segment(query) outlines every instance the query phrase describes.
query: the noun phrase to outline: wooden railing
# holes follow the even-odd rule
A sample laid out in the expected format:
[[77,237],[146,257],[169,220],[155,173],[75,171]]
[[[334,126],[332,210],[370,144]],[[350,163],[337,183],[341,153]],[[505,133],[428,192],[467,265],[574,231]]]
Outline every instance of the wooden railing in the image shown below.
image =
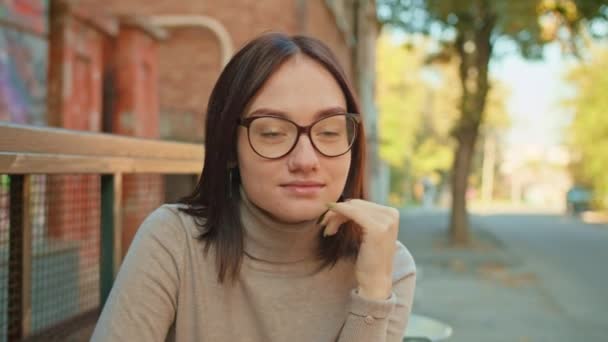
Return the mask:
[[32,176],[38,174],[101,174],[100,261],[100,307],[105,302],[120,264],[122,252],[121,239],[122,178],[124,173],[184,174],[199,175],[203,165],[204,149],[202,145],[146,139],[45,127],[35,127],[0,122],[0,174],[8,175],[10,181],[9,208],[23,208],[17,211],[11,209],[9,220],[9,248],[8,278],[11,285],[8,289],[8,336],[1,336],[0,340],[20,340],[29,336],[32,311],[32,229],[28,185]]

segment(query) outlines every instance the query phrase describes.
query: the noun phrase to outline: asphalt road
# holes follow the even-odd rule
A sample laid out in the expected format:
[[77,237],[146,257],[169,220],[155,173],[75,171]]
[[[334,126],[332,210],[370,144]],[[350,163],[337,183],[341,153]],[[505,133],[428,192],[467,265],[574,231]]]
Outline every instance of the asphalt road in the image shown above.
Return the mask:
[[491,232],[503,242],[509,250],[525,260],[527,265],[543,279],[542,284],[563,313],[583,336],[588,336],[608,341],[608,225],[594,225],[586,224],[575,218],[559,215],[535,214],[494,214],[485,216],[476,216],[473,221]]

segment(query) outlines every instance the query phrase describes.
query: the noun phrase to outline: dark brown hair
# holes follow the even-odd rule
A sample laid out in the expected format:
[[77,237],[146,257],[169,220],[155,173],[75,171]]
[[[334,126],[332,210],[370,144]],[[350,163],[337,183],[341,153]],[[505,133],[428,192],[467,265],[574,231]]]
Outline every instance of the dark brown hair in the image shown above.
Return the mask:
[[[244,113],[246,107],[265,82],[280,65],[294,55],[302,54],[312,59],[324,67],[334,78],[339,85],[345,97],[348,113],[361,113],[353,91],[342,68],[329,48],[317,39],[303,36],[290,36],[279,33],[266,33],[251,41],[235,54],[219,76],[209,99],[206,116],[205,154],[204,165],[201,177],[192,193],[178,201],[186,205],[181,210],[193,216],[200,227],[200,239],[206,241],[205,254],[211,245],[215,247],[218,281],[223,282],[227,274],[234,280],[238,275],[243,255],[243,229],[239,213],[239,177],[229,177],[229,170],[236,160],[237,121]],[[356,257],[361,240],[361,230],[353,224],[347,224],[336,235],[321,239],[319,254],[324,261],[323,267],[335,264],[342,257]],[[352,148],[351,164],[343,196],[347,198],[364,198],[365,140],[363,125],[360,123],[357,139]],[[231,178],[233,184],[228,184]]]

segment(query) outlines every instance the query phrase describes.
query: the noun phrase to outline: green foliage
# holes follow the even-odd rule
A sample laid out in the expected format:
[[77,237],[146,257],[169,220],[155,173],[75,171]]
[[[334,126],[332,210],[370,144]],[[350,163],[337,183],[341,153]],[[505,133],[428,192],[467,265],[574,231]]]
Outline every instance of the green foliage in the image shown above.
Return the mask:
[[[445,103],[437,100],[442,97],[422,77],[421,73],[425,66],[425,52],[422,45],[408,48],[391,37],[386,31],[379,39],[377,53],[377,102],[379,109],[379,130],[381,139],[380,154],[390,167],[391,177],[390,199],[393,204],[400,204],[411,199],[414,183],[422,177],[434,173],[447,171],[451,166],[452,148],[449,142],[449,122],[436,113],[437,103]],[[453,91],[454,87],[446,88]]]
[[574,175],[578,177],[577,182],[590,184],[593,188],[598,205],[605,209],[608,208],[608,178],[605,173],[608,168],[608,116],[606,112],[608,107],[608,73],[603,71],[608,70],[608,48],[601,51],[596,51],[591,60],[575,68],[569,73],[568,78],[576,87],[577,94],[568,104],[574,111],[575,116],[570,128],[570,141],[573,149],[579,153],[580,158],[574,166]]
[[458,75],[461,94],[459,104],[459,117],[452,129],[452,134],[457,140],[452,177],[453,194],[450,233],[453,242],[464,244],[469,243],[468,220],[466,213],[466,190],[469,185],[470,168],[477,139],[485,118],[489,87],[488,68],[490,59],[495,56],[494,44],[499,39],[512,41],[524,57],[535,58],[542,57],[543,45],[550,41],[560,41],[564,50],[578,56],[582,40],[579,35],[581,25],[593,19],[606,21],[608,17],[608,7],[605,0],[381,0],[377,0],[379,20],[383,23],[407,33],[421,33],[436,40],[437,50],[429,62],[438,63],[450,62],[451,56],[459,56]]
[[421,33],[431,36],[449,46],[457,34],[468,27],[479,25],[480,8],[497,16],[491,41],[505,38],[515,43],[520,53],[527,58],[541,58],[543,45],[554,40],[563,40],[566,48],[571,52],[582,45],[582,41],[578,34],[581,27],[593,20],[608,21],[608,3],[604,0],[377,0],[379,20],[384,24],[411,33]]
[[407,160],[412,158],[415,136],[421,121],[422,102],[425,89],[419,74],[423,56],[420,50],[406,50],[399,44],[391,41],[389,34],[384,34],[379,37],[377,52],[377,88],[376,92],[377,104],[380,110],[379,123],[379,129],[381,138],[380,151],[381,157],[393,168],[404,168]]
[[[379,38],[377,52],[377,102],[379,109],[379,131],[381,139],[380,152],[381,158],[388,163],[391,173],[391,201],[397,205],[409,199],[415,183],[425,176],[430,176],[438,182],[446,181],[438,178],[447,176],[452,166],[454,141],[450,135],[450,130],[458,116],[458,102],[461,90],[453,84],[458,84],[457,59],[453,59],[448,63],[428,65],[425,50],[429,44],[406,45],[394,38],[395,35],[385,30]],[[508,93],[504,86],[494,82],[488,97],[487,116],[482,131],[494,134],[509,127],[508,116],[505,109],[505,100]],[[424,72],[427,78],[421,77]]]

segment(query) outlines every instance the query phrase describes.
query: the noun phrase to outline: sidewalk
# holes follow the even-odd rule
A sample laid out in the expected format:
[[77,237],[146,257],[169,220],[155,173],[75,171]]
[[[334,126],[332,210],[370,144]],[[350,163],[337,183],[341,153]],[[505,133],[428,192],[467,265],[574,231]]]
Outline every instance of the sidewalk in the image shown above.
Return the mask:
[[459,249],[447,246],[448,212],[439,210],[405,209],[401,213],[400,239],[412,252],[418,267],[418,279],[415,300],[413,309],[415,313],[436,318],[452,326],[455,332],[449,342],[515,341],[519,342],[540,341],[591,341],[577,335],[558,305],[543,287],[542,280],[526,265],[526,261],[509,252],[508,248],[472,219],[474,241],[473,249]]

